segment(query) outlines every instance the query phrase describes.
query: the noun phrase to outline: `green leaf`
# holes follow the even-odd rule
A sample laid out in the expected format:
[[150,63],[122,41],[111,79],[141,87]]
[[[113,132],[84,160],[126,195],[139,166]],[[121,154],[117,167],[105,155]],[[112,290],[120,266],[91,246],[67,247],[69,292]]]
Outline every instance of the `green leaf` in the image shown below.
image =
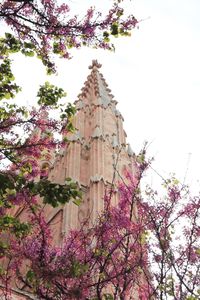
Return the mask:
[[111,26],[111,34],[115,36],[117,36],[119,32],[119,26],[117,22],[114,22]]
[[114,300],[114,296],[113,298],[112,294],[108,293],[106,294],[104,294],[103,297],[104,300]]
[[35,281],[35,277],[36,277],[34,272],[32,272],[34,271],[30,269],[26,274],[26,278],[29,283],[33,283],[31,282]]
[[46,83],[42,86],[40,86],[37,96],[39,98],[38,103],[38,104],[46,106],[56,106],[58,102],[61,98],[66,96],[66,94],[62,88],[59,88],[53,85],[48,82],[44,82]]
[[0,230],[5,232],[8,231],[13,234],[18,238],[20,238],[28,234],[30,230],[30,224],[21,222],[21,221],[14,217],[9,215],[5,215],[1,217],[0,218]]
[[10,99],[11,98],[11,94],[9,93],[5,93],[4,96],[5,99]]
[[83,275],[83,274],[87,272],[89,267],[88,264],[84,264],[79,262],[80,261],[74,260],[72,263],[70,270],[70,272],[73,278],[74,277],[79,277]]
[[200,255],[200,249],[196,249],[196,251],[195,251],[197,255]]
[[78,206],[81,206],[79,205],[83,202],[82,201],[80,198],[78,198],[74,200],[73,199],[73,203]]
[[43,179],[38,182],[29,182],[27,186],[30,190],[33,195],[40,195],[42,198],[44,203],[48,203],[54,207],[56,207],[61,204],[65,204],[71,200],[75,201],[77,204],[80,202],[82,195],[81,191],[79,189],[78,185],[71,180],[65,181],[65,184],[62,185],[57,183],[53,183],[51,182],[47,179]]
[[32,51],[26,51],[25,54],[26,56],[33,57],[35,53]]

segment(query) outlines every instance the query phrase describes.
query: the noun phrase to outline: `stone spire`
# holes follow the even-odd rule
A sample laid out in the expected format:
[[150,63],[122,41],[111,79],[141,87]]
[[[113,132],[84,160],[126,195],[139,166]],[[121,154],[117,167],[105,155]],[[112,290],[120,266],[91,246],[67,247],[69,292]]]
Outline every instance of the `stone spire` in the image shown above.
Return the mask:
[[77,102],[77,108],[82,108],[82,105],[101,105],[105,107],[105,108],[111,103],[113,96],[114,95],[110,94],[110,90],[103,76],[99,71],[101,67],[101,65],[96,61],[98,60],[92,60],[92,65],[88,67],[91,71],[90,75],[88,76],[83,88],[82,87],[81,92],[78,97],[79,99]]
[[[77,228],[82,221],[88,218],[93,224],[104,205],[103,197],[104,197],[106,188],[118,182],[121,176],[123,177],[123,169],[132,167],[133,155],[131,148],[126,145],[126,135],[123,128],[123,117],[116,108],[117,101],[114,100],[110,90],[103,76],[100,72],[101,65],[95,59],[89,67],[90,73],[75,103],[77,112],[74,118],[75,134],[70,134],[67,136],[70,142],[69,146],[58,158],[50,175],[50,180],[56,180],[62,183],[66,177],[70,177],[79,184],[83,191],[83,203],[78,207],[71,203],[65,205],[62,212],[62,222],[61,229],[64,235],[69,229]],[[113,203],[117,203],[117,192],[112,199]]]

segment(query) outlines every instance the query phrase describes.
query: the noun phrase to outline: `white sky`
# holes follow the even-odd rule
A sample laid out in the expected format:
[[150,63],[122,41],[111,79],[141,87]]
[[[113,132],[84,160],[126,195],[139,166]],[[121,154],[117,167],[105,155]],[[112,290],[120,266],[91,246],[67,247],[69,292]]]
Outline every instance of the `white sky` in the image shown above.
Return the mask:
[[[154,167],[162,176],[167,177],[170,172],[175,172],[180,180],[183,181],[188,167],[187,183],[195,183],[200,177],[200,139],[199,135],[200,123],[200,19],[200,0],[134,0],[126,2],[129,13],[133,14],[140,20],[139,29],[134,30],[131,38],[116,39],[116,53],[111,53],[106,51],[83,49],[73,52],[74,58],[70,61],[58,60],[58,76],[45,77],[39,61],[27,59],[17,59],[14,64],[17,81],[24,87],[24,97],[27,103],[31,103],[39,85],[48,80],[59,86],[61,86],[67,91],[69,101],[75,101],[89,72],[88,67],[91,63],[92,59],[96,59],[103,65],[101,71],[118,103],[118,107],[125,119],[124,126],[133,149],[136,153],[140,150],[145,140],[149,142],[149,155],[155,157]],[[101,7],[110,2],[106,0],[97,1],[81,0],[71,0],[76,10],[87,8],[95,3]],[[153,183],[157,175],[153,174],[149,177]]]

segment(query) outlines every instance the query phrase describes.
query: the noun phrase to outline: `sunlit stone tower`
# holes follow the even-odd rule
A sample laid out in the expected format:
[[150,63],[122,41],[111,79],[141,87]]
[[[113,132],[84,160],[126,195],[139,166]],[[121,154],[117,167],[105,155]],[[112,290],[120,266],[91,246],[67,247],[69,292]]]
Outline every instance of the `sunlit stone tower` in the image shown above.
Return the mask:
[[[89,224],[94,223],[98,215],[103,208],[104,204],[103,198],[106,190],[112,185],[115,186],[122,176],[125,168],[133,168],[133,153],[130,146],[126,144],[126,134],[123,128],[123,117],[116,108],[117,101],[114,100],[106,82],[99,70],[101,66],[95,59],[89,68],[90,72],[78,98],[75,102],[77,112],[74,118],[74,125],[77,129],[75,133],[67,135],[70,141],[69,146],[58,155],[49,175],[51,181],[62,183],[67,177],[71,177],[74,181],[78,183],[83,192],[83,202],[79,207],[70,202],[64,206],[54,209],[48,208],[47,215],[50,223],[58,225],[53,227],[55,240],[58,242],[70,229],[78,228],[83,220],[88,220]],[[114,193],[112,197],[113,204],[117,203],[117,193]]]

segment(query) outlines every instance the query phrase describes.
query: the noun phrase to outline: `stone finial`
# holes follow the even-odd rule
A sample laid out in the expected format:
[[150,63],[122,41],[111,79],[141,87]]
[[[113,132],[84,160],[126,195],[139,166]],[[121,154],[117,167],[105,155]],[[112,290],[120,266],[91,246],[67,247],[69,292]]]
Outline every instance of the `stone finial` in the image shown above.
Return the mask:
[[78,130],[76,133],[69,137],[69,139],[71,142],[80,141],[81,141],[81,134]]
[[115,112],[116,117],[117,116],[121,116],[121,115],[120,111],[116,109]]
[[90,181],[94,183],[97,183],[102,180],[104,181],[104,179],[102,175],[97,174],[95,175],[90,177]]
[[76,106],[76,107],[78,110],[83,108],[84,106],[84,105],[83,101],[79,99],[79,100],[74,102],[74,103]]
[[128,145],[127,152],[129,156],[133,156],[134,154],[134,153],[129,143]]
[[113,133],[112,136],[113,136],[112,147],[114,148],[119,147],[119,145],[117,137],[115,133]]
[[103,135],[98,125],[97,125],[94,130],[93,134],[92,135],[93,138],[98,138],[103,136]]
[[97,62],[99,61],[95,60],[92,60],[92,65],[87,68],[92,69],[95,67],[99,69],[99,67],[100,69],[102,65]]

